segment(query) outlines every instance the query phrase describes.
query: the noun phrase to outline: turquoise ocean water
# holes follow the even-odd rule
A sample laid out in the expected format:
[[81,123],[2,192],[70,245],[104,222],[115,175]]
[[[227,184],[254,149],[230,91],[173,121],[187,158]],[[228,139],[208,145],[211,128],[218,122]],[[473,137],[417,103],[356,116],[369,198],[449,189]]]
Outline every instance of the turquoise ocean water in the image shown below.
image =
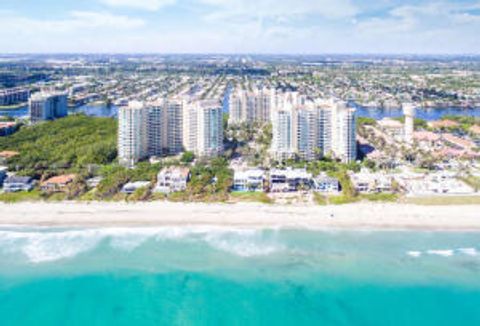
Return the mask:
[[0,325],[220,325],[480,325],[480,233],[471,233],[306,231],[302,230],[257,230],[208,227],[120,228],[110,229],[67,229],[2,227],[0,231]]

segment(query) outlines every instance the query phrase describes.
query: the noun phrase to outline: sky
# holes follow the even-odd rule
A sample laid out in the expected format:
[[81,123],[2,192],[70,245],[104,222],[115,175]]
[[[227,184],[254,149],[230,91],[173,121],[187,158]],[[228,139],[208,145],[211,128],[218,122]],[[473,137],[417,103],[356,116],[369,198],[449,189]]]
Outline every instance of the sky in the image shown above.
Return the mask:
[[0,53],[223,53],[312,54],[337,53],[360,54],[480,54],[480,0],[280,0],[0,0]]

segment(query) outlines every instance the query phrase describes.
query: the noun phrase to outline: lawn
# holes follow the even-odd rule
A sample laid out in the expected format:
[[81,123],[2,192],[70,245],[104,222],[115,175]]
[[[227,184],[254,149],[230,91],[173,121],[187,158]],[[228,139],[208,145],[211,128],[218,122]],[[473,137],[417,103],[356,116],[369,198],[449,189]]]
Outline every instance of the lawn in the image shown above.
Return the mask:
[[258,202],[262,203],[269,204],[273,203],[273,201],[266,193],[260,192],[234,192],[230,194],[230,196],[231,200],[237,202]]
[[408,204],[423,205],[480,205],[480,196],[431,196],[427,197],[417,197],[405,198],[403,202]]

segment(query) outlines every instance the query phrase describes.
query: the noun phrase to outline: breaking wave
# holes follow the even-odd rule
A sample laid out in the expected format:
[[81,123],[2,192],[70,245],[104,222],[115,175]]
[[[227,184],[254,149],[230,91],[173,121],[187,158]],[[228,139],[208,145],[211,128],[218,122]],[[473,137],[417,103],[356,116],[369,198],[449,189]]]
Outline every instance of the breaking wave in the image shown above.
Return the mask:
[[417,258],[425,254],[430,255],[445,257],[451,257],[456,255],[477,256],[478,252],[476,248],[459,248],[457,249],[433,249],[422,251],[408,251],[406,254],[411,257]]
[[111,228],[67,230],[35,230],[31,231],[19,230],[0,230],[0,253],[7,254],[16,254],[21,253],[30,263],[40,263],[51,262],[74,257],[93,250],[101,244],[105,243],[111,248],[118,251],[131,252],[148,241],[158,245],[167,241],[183,241],[191,243],[205,244],[213,249],[242,257],[250,257],[273,254],[285,248],[273,239],[265,238],[261,230],[233,229],[217,227],[208,227],[173,227],[151,228]]

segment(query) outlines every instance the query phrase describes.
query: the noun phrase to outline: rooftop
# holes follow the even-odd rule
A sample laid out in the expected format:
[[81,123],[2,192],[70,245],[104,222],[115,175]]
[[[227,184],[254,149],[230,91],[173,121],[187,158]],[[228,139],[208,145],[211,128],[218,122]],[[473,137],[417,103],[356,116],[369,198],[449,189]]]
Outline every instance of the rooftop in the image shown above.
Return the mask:
[[76,176],[75,174],[69,174],[67,175],[62,175],[53,177],[43,182],[42,184],[65,184],[74,180]]
[[18,155],[21,153],[14,151],[7,151],[9,150],[0,152],[0,157],[5,158],[10,158]]

